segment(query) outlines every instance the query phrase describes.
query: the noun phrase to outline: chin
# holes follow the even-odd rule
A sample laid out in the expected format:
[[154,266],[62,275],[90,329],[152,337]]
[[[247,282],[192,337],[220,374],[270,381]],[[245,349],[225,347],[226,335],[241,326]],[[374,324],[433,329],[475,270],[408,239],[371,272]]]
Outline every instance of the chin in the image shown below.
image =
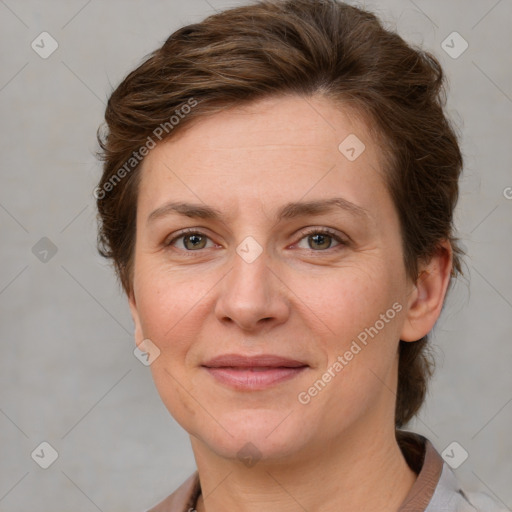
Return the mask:
[[304,423],[300,417],[292,412],[280,410],[250,410],[244,409],[216,417],[220,425],[212,419],[207,424],[203,422],[192,429],[186,428],[192,434],[219,456],[228,459],[237,459],[244,463],[247,459],[252,460],[261,459],[278,461],[296,454],[306,444]]

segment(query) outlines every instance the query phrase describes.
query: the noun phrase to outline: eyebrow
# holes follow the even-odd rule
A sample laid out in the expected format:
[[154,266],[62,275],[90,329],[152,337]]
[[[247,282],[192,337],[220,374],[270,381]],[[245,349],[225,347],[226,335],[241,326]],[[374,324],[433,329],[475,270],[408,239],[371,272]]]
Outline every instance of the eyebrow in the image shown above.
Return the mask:
[[[368,210],[349,201],[340,197],[302,202],[290,202],[280,209],[276,215],[276,220],[290,219],[303,216],[316,216],[340,209],[364,220],[369,220],[370,216]],[[172,214],[176,214],[192,218],[208,219],[213,220],[222,220],[223,216],[221,211],[210,206],[198,204],[182,202],[169,202],[150,213],[147,219],[147,224],[158,219]]]

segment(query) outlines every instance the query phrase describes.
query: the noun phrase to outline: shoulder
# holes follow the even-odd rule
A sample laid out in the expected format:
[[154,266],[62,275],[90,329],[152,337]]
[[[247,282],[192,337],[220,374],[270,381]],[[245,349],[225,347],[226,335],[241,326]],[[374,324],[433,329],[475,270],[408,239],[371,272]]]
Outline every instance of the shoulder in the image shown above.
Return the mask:
[[408,463],[418,476],[406,499],[400,508],[399,512],[505,512],[509,510],[489,495],[483,492],[468,492],[463,489],[451,467],[445,461],[430,441],[426,438],[413,432],[397,431],[397,440]]
[[483,492],[469,492],[463,489],[450,466],[445,462],[443,466],[443,470],[435,492],[430,503],[425,512],[449,511],[458,512],[505,512],[508,510],[497,501],[489,495]]
[[486,493],[482,492],[470,492],[465,494],[467,500],[474,508],[480,512],[509,512],[509,509],[495,501],[491,496]]
[[426,512],[441,510],[460,512],[504,512],[509,509],[503,507],[489,495],[483,492],[469,492],[463,489],[449,465],[445,462],[443,466],[443,471],[438,486],[430,504]]
[[456,512],[504,512],[508,509],[502,506],[489,495],[483,492],[469,492],[464,490],[451,467],[444,461],[440,478],[432,499],[425,512],[451,511]]

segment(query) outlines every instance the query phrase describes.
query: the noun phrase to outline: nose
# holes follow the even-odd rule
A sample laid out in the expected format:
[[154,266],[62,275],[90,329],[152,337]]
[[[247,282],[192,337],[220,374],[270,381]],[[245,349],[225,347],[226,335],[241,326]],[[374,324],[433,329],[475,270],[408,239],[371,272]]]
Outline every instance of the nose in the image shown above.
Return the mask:
[[264,250],[254,261],[244,259],[239,253],[234,254],[232,268],[219,285],[219,294],[215,308],[215,313],[218,319],[225,324],[232,323],[237,325],[241,330],[254,332],[263,329],[269,329],[286,321],[289,315],[288,289],[281,278],[272,267],[272,263]]

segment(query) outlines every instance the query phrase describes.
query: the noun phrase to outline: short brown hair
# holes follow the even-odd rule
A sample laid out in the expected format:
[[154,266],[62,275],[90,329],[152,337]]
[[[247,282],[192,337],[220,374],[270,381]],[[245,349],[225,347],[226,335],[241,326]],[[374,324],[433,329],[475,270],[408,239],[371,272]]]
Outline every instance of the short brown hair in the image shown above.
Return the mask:
[[[386,184],[399,215],[405,267],[408,276],[416,282],[419,262],[428,260],[438,249],[441,241],[448,240],[453,248],[452,278],[461,272],[462,252],[453,233],[453,214],[458,198],[458,181],[463,162],[456,135],[443,111],[446,100],[444,75],[440,64],[432,54],[410,46],[396,32],[386,30],[374,14],[335,0],[270,0],[230,9],[210,16],[200,23],[189,25],[176,31],[114,90],[105,109],[106,133],[98,134],[104,171],[96,192],[99,221],[98,249],[103,256],[113,259],[117,275],[126,293],[132,292],[133,264],[140,154],[136,152],[149,143],[159,126],[167,127],[161,140],[172,136],[196,119],[265,97],[291,94],[306,97],[319,93],[344,107],[349,106],[362,114],[382,147]],[[399,428],[416,414],[424,401],[428,380],[434,370],[426,336],[415,342],[400,341],[395,424]],[[179,122],[171,122],[173,115]]]

